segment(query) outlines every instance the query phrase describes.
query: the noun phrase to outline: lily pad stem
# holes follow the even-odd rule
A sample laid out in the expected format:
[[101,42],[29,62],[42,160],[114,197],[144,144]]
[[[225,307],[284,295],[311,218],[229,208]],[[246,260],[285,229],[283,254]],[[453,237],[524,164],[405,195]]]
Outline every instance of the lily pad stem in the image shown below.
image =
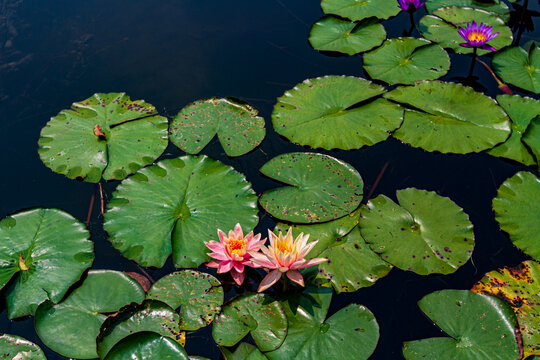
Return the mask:
[[470,68],[469,73],[467,77],[467,79],[470,79],[472,76],[477,56],[477,49],[475,46],[473,49],[472,59]]

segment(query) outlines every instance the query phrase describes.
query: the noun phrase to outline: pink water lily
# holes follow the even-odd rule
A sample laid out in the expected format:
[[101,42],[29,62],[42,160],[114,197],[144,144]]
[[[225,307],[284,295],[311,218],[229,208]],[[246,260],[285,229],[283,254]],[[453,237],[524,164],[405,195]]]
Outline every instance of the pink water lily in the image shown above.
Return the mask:
[[266,239],[260,240],[261,234],[254,235],[252,231],[244,237],[241,225],[237,222],[233,230],[229,231],[228,237],[223,231],[218,230],[218,234],[219,242],[214,240],[204,243],[212,252],[207,255],[215,259],[207,263],[206,266],[218,269],[218,273],[225,273],[230,271],[235,282],[239,285],[243,283],[245,276],[244,270],[245,266],[256,267],[260,267],[252,262],[250,252],[258,252]]
[[305,259],[306,255],[311,251],[318,241],[307,242],[309,238],[309,234],[305,235],[302,233],[293,241],[292,228],[290,228],[285,236],[280,231],[278,236],[271,231],[268,231],[270,244],[269,248],[265,246],[260,247],[263,253],[251,252],[253,263],[262,267],[269,269],[274,269],[262,281],[257,291],[261,292],[270,287],[278,281],[284,272],[290,280],[304,287],[303,276],[296,270],[319,264],[327,261],[327,258],[315,258],[308,260]]
[[482,23],[481,21],[479,25],[474,21],[470,25],[469,23],[463,28],[459,27],[459,33],[466,42],[459,44],[464,47],[473,48],[479,48],[492,51],[498,51],[493,47],[486,44],[489,41],[496,37],[500,33],[492,33],[492,27]]
[[399,7],[404,11],[408,11],[410,10],[414,11],[418,9],[424,5],[426,1],[418,0],[398,0]]

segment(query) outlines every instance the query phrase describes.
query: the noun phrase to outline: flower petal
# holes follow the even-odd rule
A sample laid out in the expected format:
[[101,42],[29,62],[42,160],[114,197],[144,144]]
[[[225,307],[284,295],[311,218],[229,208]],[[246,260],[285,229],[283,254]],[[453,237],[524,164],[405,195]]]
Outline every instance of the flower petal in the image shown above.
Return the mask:
[[299,269],[306,268],[312,266],[317,265],[324,262],[326,262],[329,260],[326,258],[313,258],[301,264],[297,263],[293,264],[291,267],[291,269]]
[[243,238],[243,232],[240,223],[237,223],[234,228],[234,234],[237,239],[242,238]]
[[487,44],[484,45],[480,47],[482,49],[496,52],[497,50],[497,49]]
[[225,261],[230,259],[227,255],[221,252],[211,252],[213,253],[208,253],[209,256],[217,260]]
[[305,286],[304,283],[303,277],[298,271],[290,270],[286,272],[286,274],[289,279],[294,282],[303,287]]
[[224,261],[220,263],[218,269],[218,273],[224,273],[228,272],[232,269],[233,265],[233,261]]
[[231,270],[231,274],[234,280],[238,285],[242,285],[243,282],[245,277],[245,273],[243,272],[239,272],[234,269],[234,268]]
[[221,243],[223,243],[226,239],[227,238],[226,235],[222,230],[218,229],[217,234],[218,232],[218,237]]
[[212,240],[208,242],[204,242],[207,247],[214,252],[223,252],[225,251],[223,246],[222,243]]
[[213,268],[218,268],[219,264],[219,262],[213,260],[209,262],[208,261],[205,265],[208,267]]
[[272,262],[269,258],[262,254],[257,252],[250,252],[249,254],[252,256],[251,261],[256,264],[262,267],[267,267],[265,268],[273,269],[277,268],[277,265]]
[[259,286],[257,292],[261,292],[267,289],[277,282],[280,278],[282,273],[278,270],[274,270],[268,274],[262,281]]
[[244,272],[244,264],[240,262],[234,261],[233,262],[233,267],[232,271],[236,270],[238,272]]

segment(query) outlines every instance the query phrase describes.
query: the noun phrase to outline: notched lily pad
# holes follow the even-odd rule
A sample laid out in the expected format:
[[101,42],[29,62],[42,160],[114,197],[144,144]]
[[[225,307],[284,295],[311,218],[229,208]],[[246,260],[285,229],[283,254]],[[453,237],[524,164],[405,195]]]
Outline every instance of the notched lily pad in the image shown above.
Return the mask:
[[527,146],[531,152],[534,156],[537,164],[540,164],[540,116],[538,116],[532,120],[529,125],[523,137],[522,136],[522,140]]
[[15,335],[5,334],[0,334],[0,354],[2,355],[2,359],[9,360],[47,360],[43,352],[39,346],[21,337]]
[[350,19],[354,21],[358,21],[365,18],[374,17],[381,19],[387,19],[398,14],[401,11],[396,0],[365,0],[361,1],[355,0],[322,0],[321,5],[322,9],[325,14],[333,14]]
[[496,73],[500,76],[502,80],[506,82],[536,94],[540,93],[540,50],[534,41],[530,41],[522,47],[515,46],[507,48],[493,56],[492,62]]

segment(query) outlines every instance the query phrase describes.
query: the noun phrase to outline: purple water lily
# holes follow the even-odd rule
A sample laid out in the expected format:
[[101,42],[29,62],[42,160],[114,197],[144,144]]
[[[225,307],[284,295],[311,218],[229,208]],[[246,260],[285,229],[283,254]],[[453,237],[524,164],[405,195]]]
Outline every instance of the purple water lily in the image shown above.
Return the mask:
[[[418,0],[398,0],[399,6],[403,11],[407,11],[411,10],[414,11],[418,9],[424,5],[426,1]],[[413,8],[410,8],[412,4]]]
[[487,44],[486,43],[496,37],[500,33],[492,33],[492,27],[484,24],[482,22],[478,25],[474,20],[471,24],[467,23],[467,25],[463,28],[459,27],[459,33],[466,42],[459,44],[464,47],[471,48],[479,48],[492,51],[498,51],[495,48]]

